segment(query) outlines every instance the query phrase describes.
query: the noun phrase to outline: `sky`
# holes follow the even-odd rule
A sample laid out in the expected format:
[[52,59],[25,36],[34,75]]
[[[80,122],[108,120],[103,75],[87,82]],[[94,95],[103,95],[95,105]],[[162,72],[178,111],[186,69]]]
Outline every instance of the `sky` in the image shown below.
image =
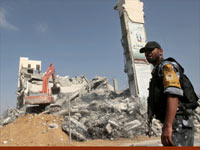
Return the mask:
[[[118,0],[0,0],[0,113],[9,107],[15,107],[17,100],[17,94],[16,96],[19,62],[19,57],[27,57],[31,60],[42,60],[42,72],[45,72],[50,63],[54,63],[56,74],[63,76],[67,76],[72,77],[84,75],[90,80],[97,76],[105,76],[112,85],[113,78],[117,78],[119,89],[122,90],[128,88],[128,80],[127,76],[124,72],[124,63],[123,48],[120,41],[122,36],[119,14],[114,8]],[[191,80],[197,93],[200,94],[200,0],[141,0],[144,4],[145,26],[147,41],[156,41],[160,44],[164,51],[164,57],[174,57],[184,68],[187,75]]]

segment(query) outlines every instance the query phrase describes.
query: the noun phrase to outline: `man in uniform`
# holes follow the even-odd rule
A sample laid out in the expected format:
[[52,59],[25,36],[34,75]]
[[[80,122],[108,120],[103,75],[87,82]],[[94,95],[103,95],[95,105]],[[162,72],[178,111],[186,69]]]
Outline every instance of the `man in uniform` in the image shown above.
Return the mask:
[[173,58],[169,58],[165,60],[163,58],[163,51],[160,45],[156,41],[152,41],[147,43],[144,47],[140,49],[140,53],[145,53],[145,56],[148,62],[154,66],[152,73],[152,78],[150,84],[149,90],[148,105],[148,116],[150,123],[154,116],[163,123],[163,125],[161,137],[161,141],[164,146],[193,146],[194,138],[194,127],[192,119],[191,110],[185,109],[183,104],[181,101],[184,96],[184,91],[181,86],[180,79],[181,74],[184,70]]

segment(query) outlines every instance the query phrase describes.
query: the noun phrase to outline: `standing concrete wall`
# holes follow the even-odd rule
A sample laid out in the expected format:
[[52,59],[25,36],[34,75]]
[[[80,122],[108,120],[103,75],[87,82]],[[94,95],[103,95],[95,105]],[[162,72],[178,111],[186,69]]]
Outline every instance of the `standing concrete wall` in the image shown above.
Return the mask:
[[121,26],[122,36],[121,42],[124,49],[125,64],[125,68],[124,70],[126,74],[127,72],[128,77],[129,87],[131,95],[140,98],[140,100],[144,100],[146,99],[148,95],[148,91],[149,81],[151,77],[151,72],[152,68],[151,66],[147,61],[144,55],[144,54],[139,53],[140,48],[142,48],[146,43],[146,34],[144,24],[144,20],[143,3],[139,0],[120,0],[113,9],[120,11],[119,12]]
[[29,60],[29,58],[27,57],[20,57],[19,65],[18,80],[18,89],[20,86],[20,74],[22,69],[24,68],[28,69],[32,69],[33,73],[34,72],[36,71],[41,72],[41,61],[35,60]]

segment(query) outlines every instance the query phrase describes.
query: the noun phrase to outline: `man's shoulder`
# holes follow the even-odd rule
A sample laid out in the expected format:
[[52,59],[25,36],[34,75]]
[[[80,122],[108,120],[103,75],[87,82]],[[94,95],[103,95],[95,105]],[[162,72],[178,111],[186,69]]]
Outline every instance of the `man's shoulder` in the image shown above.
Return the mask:
[[180,64],[173,58],[171,57],[169,57],[165,59],[162,59],[158,65],[153,69],[152,74],[156,75],[155,74],[159,76],[159,77],[163,77],[163,68],[167,68],[167,69],[169,68],[170,70],[170,68],[175,71],[178,75],[183,73],[184,71],[184,70]]
[[164,67],[169,67],[169,66],[173,68],[175,71],[176,72],[182,72],[183,70],[182,66],[173,58],[172,57],[168,57],[170,58],[163,59],[160,64],[159,67],[159,71],[160,69],[161,73]]
[[174,64],[172,63],[177,64],[177,62],[174,58],[170,57],[169,58],[163,59],[160,64],[163,66],[166,64]]

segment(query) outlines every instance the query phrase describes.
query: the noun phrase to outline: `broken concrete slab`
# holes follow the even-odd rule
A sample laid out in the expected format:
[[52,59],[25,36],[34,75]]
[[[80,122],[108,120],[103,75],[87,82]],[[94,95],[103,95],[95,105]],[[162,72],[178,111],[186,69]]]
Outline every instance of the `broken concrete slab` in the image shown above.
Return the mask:
[[136,128],[141,125],[141,122],[139,120],[136,120],[129,122],[124,125],[125,129],[124,130],[128,132],[129,131],[135,128]]
[[87,135],[87,129],[83,124],[72,118],[65,118],[65,120],[62,124],[62,128],[68,135],[70,134],[76,139],[80,141],[86,141],[87,139],[85,135]]
[[4,126],[12,122],[12,121],[11,117],[8,117],[2,121],[1,124]]
[[108,121],[111,125],[111,126],[115,127],[119,127],[119,126],[115,121],[109,120]]
[[78,132],[76,132],[76,130],[71,129],[71,130],[66,126],[64,126],[66,125],[62,126],[63,130],[69,135],[71,133],[72,138],[77,140],[80,141],[87,141],[87,138],[83,135]]

